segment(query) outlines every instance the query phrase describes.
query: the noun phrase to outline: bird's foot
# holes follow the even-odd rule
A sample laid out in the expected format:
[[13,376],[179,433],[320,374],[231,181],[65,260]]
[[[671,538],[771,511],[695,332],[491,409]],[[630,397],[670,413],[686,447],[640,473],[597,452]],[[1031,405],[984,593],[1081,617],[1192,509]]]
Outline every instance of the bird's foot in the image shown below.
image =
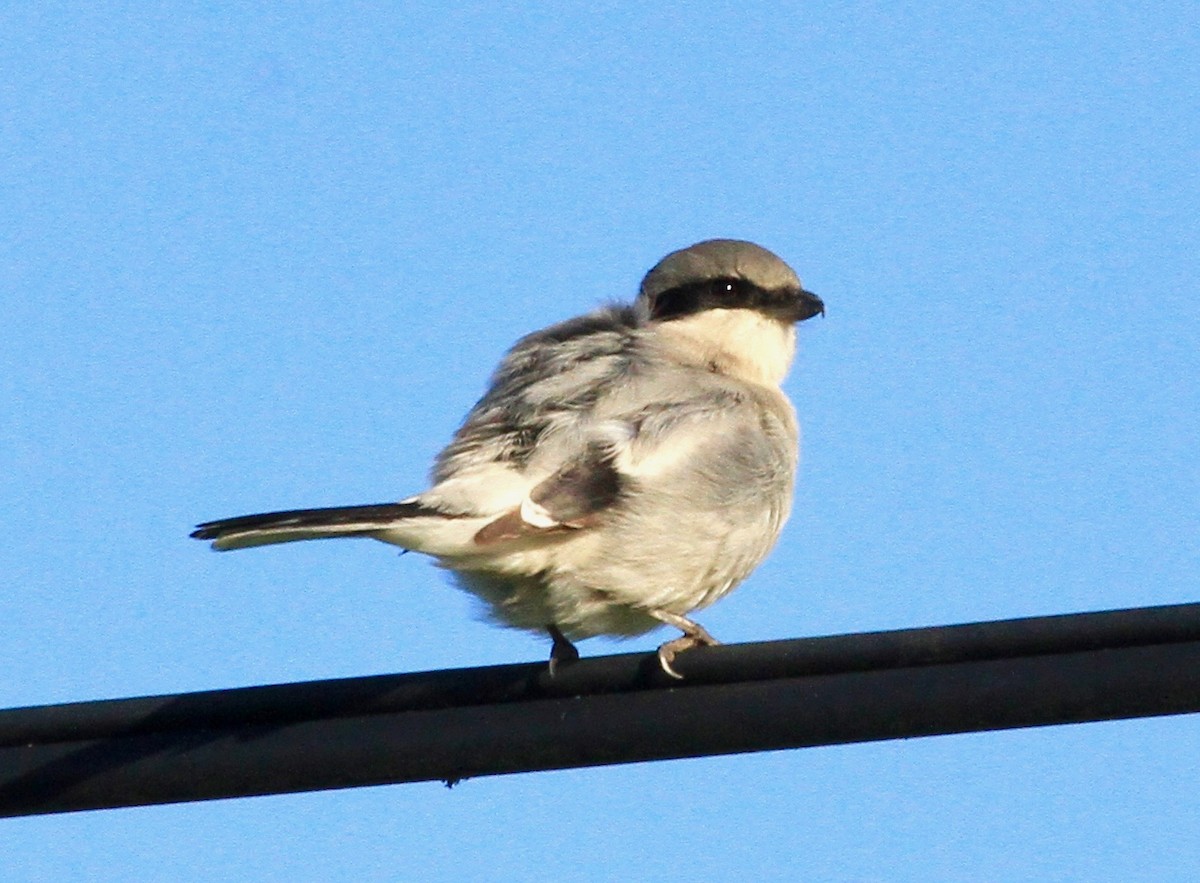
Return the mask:
[[554,677],[559,664],[568,664],[579,659],[580,654],[573,644],[555,624],[549,624],[546,628],[553,641],[548,667],[550,676]]
[[679,628],[684,634],[680,637],[662,644],[658,649],[659,663],[666,674],[676,679],[684,678],[671,665],[678,653],[700,646],[716,646],[720,644],[703,626],[683,616],[658,609],[648,611],[650,615],[669,625]]

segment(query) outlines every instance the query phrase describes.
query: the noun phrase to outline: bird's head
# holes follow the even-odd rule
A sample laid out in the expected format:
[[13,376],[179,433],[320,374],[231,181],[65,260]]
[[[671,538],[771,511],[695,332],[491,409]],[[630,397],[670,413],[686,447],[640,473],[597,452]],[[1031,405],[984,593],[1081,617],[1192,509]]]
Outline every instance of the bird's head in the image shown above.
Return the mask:
[[636,304],[640,316],[685,351],[685,356],[701,359],[712,367],[754,382],[778,384],[788,369],[794,349],[794,324],[825,312],[821,298],[804,289],[796,273],[782,259],[766,249],[747,241],[714,238],[668,254],[644,278]]

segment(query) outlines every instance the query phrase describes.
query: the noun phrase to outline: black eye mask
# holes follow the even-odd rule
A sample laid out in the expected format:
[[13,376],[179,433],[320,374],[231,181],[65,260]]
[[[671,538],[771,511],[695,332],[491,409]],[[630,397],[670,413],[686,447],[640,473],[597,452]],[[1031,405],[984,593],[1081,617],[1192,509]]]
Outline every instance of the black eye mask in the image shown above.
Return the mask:
[[823,304],[817,296],[802,289],[791,288],[768,290],[743,279],[730,277],[685,284],[663,292],[654,299],[651,315],[652,319],[662,321],[680,318],[711,309],[752,309],[788,323],[804,320],[824,311]]

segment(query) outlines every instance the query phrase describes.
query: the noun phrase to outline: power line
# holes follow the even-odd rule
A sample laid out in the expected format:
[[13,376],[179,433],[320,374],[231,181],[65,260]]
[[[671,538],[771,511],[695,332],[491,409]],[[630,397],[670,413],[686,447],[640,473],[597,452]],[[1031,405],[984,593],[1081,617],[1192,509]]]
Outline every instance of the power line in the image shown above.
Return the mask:
[[677,659],[684,681],[667,678],[652,653],[582,659],[562,667],[552,679],[543,663],[390,675],[0,710],[0,817],[429,780],[452,782],[477,776],[1200,711],[1200,603],[918,629],[724,646],[690,651]]

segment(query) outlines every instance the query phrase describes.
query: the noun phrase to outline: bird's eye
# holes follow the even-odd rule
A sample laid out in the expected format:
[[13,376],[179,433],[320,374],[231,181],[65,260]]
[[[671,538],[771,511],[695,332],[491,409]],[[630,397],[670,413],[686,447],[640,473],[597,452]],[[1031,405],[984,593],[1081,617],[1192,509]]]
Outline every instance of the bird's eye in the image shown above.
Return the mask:
[[710,290],[710,296],[714,306],[726,308],[734,308],[752,306],[754,287],[743,280],[735,278],[722,278],[713,281]]

